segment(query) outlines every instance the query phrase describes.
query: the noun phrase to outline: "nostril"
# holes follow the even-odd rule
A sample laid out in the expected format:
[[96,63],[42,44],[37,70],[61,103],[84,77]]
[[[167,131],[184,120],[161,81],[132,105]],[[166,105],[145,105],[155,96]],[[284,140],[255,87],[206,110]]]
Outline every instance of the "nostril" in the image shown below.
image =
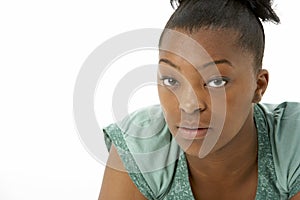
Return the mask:
[[196,112],[201,112],[205,110],[205,106],[202,104],[195,103],[197,104],[189,103],[181,103],[179,106],[180,110],[182,110],[184,112],[188,114],[192,114]]

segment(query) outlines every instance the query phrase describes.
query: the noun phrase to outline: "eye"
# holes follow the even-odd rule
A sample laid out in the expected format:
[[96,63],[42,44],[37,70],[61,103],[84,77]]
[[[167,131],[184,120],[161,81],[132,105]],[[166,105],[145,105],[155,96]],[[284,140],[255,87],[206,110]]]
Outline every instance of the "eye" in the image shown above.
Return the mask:
[[168,86],[175,86],[179,84],[177,80],[173,78],[167,77],[161,79],[163,83],[163,85]]
[[209,81],[206,85],[210,87],[217,88],[225,86],[228,82],[228,79],[227,79],[223,77],[218,77],[220,78],[215,78]]

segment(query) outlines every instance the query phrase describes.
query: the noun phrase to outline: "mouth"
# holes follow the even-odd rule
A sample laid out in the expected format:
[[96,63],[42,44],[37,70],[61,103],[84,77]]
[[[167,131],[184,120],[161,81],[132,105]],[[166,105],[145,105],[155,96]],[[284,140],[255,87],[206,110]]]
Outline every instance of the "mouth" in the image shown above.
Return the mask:
[[177,133],[181,137],[185,139],[191,140],[200,139],[204,139],[207,135],[207,131],[208,133],[209,128],[192,127],[177,127],[178,130]]

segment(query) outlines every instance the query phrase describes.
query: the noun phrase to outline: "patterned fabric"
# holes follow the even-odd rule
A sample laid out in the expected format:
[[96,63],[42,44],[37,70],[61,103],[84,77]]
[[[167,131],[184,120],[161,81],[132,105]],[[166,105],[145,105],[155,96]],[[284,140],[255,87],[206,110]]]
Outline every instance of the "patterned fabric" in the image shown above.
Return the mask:
[[[104,129],[105,141],[109,150],[113,142],[132,180],[144,196],[150,200],[192,200],[194,199],[189,180],[187,162],[184,152],[174,143],[165,123],[162,126],[163,116],[159,106],[153,106],[141,111],[136,112],[120,124],[113,124]],[[258,104],[254,106],[254,116],[255,122],[258,132],[258,182],[256,196],[255,200],[285,200],[290,198],[300,191],[300,108],[300,104],[292,103],[284,103],[279,105]],[[172,158],[164,167],[158,167],[153,170],[145,171],[144,165],[153,165],[153,155],[148,157],[143,153],[152,152],[157,148],[161,148],[166,147],[170,150],[162,156],[162,160]],[[139,120],[143,122],[143,126],[132,130],[142,133],[145,128],[149,131],[149,127],[160,123],[160,128],[155,130],[160,133],[141,142],[139,137],[128,134],[131,123],[139,124]],[[142,160],[138,158],[137,153],[142,153]],[[146,113],[156,113],[154,118],[152,114],[147,117]],[[164,145],[156,146],[161,140]],[[134,143],[141,143],[144,145],[137,145]],[[145,150],[145,145],[150,147]]]

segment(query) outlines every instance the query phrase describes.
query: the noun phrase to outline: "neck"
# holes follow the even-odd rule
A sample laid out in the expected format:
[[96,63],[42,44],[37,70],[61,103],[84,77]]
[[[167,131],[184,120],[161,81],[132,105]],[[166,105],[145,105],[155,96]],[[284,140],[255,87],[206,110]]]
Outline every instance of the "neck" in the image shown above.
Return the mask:
[[204,158],[200,159],[200,158],[193,156],[186,155],[187,160],[189,168],[190,176],[190,181],[195,183],[197,182],[201,182],[205,184],[209,182],[215,184],[232,185],[232,186],[240,184],[245,180],[247,180],[253,173],[257,173],[257,134],[253,117],[253,112],[251,111],[247,120],[245,124],[237,135],[226,145],[219,150],[210,154]]

